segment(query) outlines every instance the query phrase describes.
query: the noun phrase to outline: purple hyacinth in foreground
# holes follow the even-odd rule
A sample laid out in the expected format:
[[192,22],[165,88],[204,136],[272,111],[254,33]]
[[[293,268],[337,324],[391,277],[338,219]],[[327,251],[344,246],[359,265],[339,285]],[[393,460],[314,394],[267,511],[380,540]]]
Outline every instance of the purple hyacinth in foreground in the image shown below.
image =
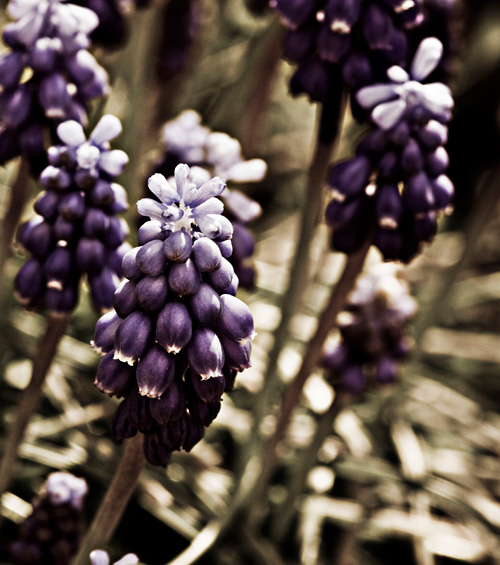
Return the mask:
[[113,181],[123,170],[129,159],[123,151],[110,149],[110,141],[121,133],[121,123],[114,115],[104,115],[87,140],[81,125],[75,121],[64,122],[58,126],[57,132],[62,144],[49,148],[48,155],[50,163],[41,174],[40,181],[45,190],[37,199],[34,206],[37,216],[20,227],[19,242],[32,255],[20,270],[15,280],[15,288],[21,303],[30,309],[47,309],[61,313],[69,312],[77,305],[81,276],[86,274],[93,304],[98,311],[112,308],[114,292],[121,279],[121,258],[131,247],[123,242],[128,234],[128,225],[118,214],[128,208],[125,189]]
[[396,377],[398,364],[410,352],[410,343],[407,335],[407,326],[416,311],[416,303],[409,293],[408,285],[401,277],[401,267],[386,263],[378,265],[367,274],[359,279],[344,311],[339,314],[337,323],[340,333],[340,343],[325,354],[323,364],[327,370],[334,385],[353,393],[358,393],[365,389],[372,381],[380,384],[393,382]]
[[[110,559],[108,553],[102,550],[94,550],[90,555],[90,561],[91,565],[110,565]],[[139,561],[138,557],[134,554],[131,553],[124,556],[120,559],[112,564],[114,565],[138,565]]]
[[[163,158],[156,166],[156,171],[169,177],[179,162],[211,169],[217,175],[233,183],[257,182],[263,179],[267,171],[267,164],[261,159],[245,160],[242,155],[242,149],[239,142],[225,133],[212,131],[207,127],[202,125],[201,116],[193,110],[186,110],[177,117],[164,125],[162,134],[165,151]],[[256,275],[253,259],[255,248],[255,239],[248,226],[254,220],[260,216],[262,210],[260,204],[239,190],[226,188],[221,195],[225,205],[224,213],[233,224],[233,253],[229,259],[239,279],[241,288],[250,288],[254,287]]]
[[114,298],[115,311],[104,315],[97,323],[93,346],[103,357],[98,368],[95,383],[101,391],[112,396],[125,396],[112,422],[112,434],[118,441],[133,436],[139,431],[144,434],[144,449],[147,459],[154,465],[167,465],[172,451],[183,449],[188,451],[203,437],[205,427],[210,424],[220,410],[222,393],[232,389],[236,373],[250,366],[251,341],[254,336],[253,318],[248,307],[235,296],[238,280],[228,259],[232,252],[231,240],[233,229],[231,222],[222,215],[223,204],[217,197],[225,190],[225,181],[217,177],[207,180],[205,175],[191,178],[189,166],[180,163],[176,168],[172,185],[159,173],[150,177],[148,186],[158,200],[146,198],[137,202],[139,213],[150,218],[138,231],[138,245],[123,257],[123,273],[127,280],[117,289]]
[[39,496],[33,503],[33,510],[30,516],[21,524],[19,532],[19,539],[12,544],[11,549],[12,561],[14,565],[68,565],[78,548],[84,528],[84,523],[82,507],[84,498],[87,492],[86,481],[66,472],[55,472],[49,476]]
[[358,249],[369,236],[386,259],[408,262],[419,252],[422,243],[431,241],[437,228],[439,214],[451,212],[453,185],[445,173],[448,163],[448,155],[443,146],[447,139],[447,126],[453,105],[450,89],[442,83],[424,83],[439,63],[443,51],[441,41],[431,37],[423,40],[417,50],[409,72],[398,66],[391,67],[386,74],[390,82],[361,88],[357,95],[358,103],[369,112],[375,127],[359,142],[355,157],[335,165],[330,171],[329,182],[332,198],[326,212],[327,223],[333,228],[332,244],[335,249],[348,253]]
[[20,154],[26,155],[35,169],[44,152],[44,131],[47,126],[52,134],[57,124],[70,119],[86,124],[87,101],[107,94],[109,88],[107,74],[87,50],[90,44],[89,35],[98,23],[98,18],[92,10],[57,0],[35,2],[28,0],[11,0],[8,6],[8,13],[15,21],[6,26],[3,33],[3,40],[12,50],[0,58],[0,164]]

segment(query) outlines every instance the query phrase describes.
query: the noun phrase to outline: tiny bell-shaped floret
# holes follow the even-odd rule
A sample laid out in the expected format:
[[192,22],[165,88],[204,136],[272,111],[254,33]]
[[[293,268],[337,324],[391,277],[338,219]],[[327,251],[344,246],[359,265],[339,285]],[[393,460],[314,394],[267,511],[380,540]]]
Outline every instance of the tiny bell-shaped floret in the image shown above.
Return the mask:
[[219,248],[215,242],[208,238],[203,237],[197,240],[196,240],[193,246],[193,256],[195,265],[200,272],[212,272],[218,269],[221,265],[222,256]]
[[129,315],[136,310],[138,305],[135,293],[136,286],[134,282],[125,279],[118,287],[114,293],[113,300],[113,304],[117,314],[124,320]]
[[221,342],[215,333],[208,328],[194,330],[192,339],[189,344],[187,350],[189,363],[192,369],[204,379],[221,376],[224,363],[224,353]]
[[355,196],[361,193],[365,188],[368,182],[372,167],[369,159],[363,155],[359,155],[349,160],[337,164],[331,169],[328,183],[333,193],[334,198],[342,201],[347,198]]
[[163,242],[159,240],[153,240],[140,247],[137,253],[136,258],[137,265],[143,273],[154,276],[158,275],[163,271],[165,264],[165,258],[163,252]]
[[221,313],[217,321],[217,325],[218,329],[231,339],[241,342],[251,340],[255,337],[253,317],[247,305],[236,297],[224,293],[220,298],[222,308]]
[[185,378],[189,380],[196,394],[203,402],[208,403],[219,401],[224,391],[225,385],[224,378],[222,375],[208,379],[203,379],[192,370],[188,370]]
[[111,351],[114,346],[114,337],[119,325],[123,321],[114,310],[106,313],[98,319],[95,329],[94,338],[91,342],[91,346],[98,354],[103,355]]
[[122,270],[123,276],[132,281],[137,281],[141,279],[144,275],[142,271],[137,264],[136,259],[138,252],[142,248],[138,246],[131,249],[125,254],[122,260]]
[[192,323],[187,307],[183,304],[179,302],[169,302],[164,307],[158,316],[156,327],[156,338],[158,342],[167,352],[176,354],[188,344],[191,339],[193,330]]
[[150,403],[150,410],[153,417],[161,426],[165,426],[171,421],[178,420],[185,413],[186,407],[186,401],[183,384],[179,384],[175,378],[163,393],[161,398],[156,399]]
[[112,349],[102,358],[99,364],[94,384],[100,391],[111,396],[121,396],[127,393],[135,382],[135,368],[114,358],[114,352]]
[[172,233],[165,241],[164,246],[164,253],[166,258],[177,263],[185,263],[190,257],[193,246],[192,241],[192,237],[186,231],[183,230]]
[[219,337],[223,347],[225,356],[225,365],[238,371],[243,371],[243,370],[251,367],[251,361],[250,357],[251,353],[251,341],[247,340],[242,342],[231,339],[220,332]]
[[190,296],[189,305],[194,319],[201,324],[209,324],[215,322],[221,311],[221,304],[219,295],[211,286],[206,283],[202,283],[196,293]]
[[151,311],[156,311],[161,309],[165,303],[168,292],[168,283],[166,277],[162,275],[158,275],[156,276],[146,276],[137,283],[135,290],[135,296],[137,301],[144,310]]
[[175,375],[175,362],[174,357],[158,345],[153,344],[137,365],[137,371],[136,376],[140,394],[152,398],[160,398],[165,391],[171,384]]
[[168,278],[168,282],[171,289],[180,296],[189,295],[194,294],[198,289],[201,283],[201,276],[192,259],[188,259],[185,263],[175,263],[171,266]]
[[227,259],[221,258],[221,263],[220,267],[216,270],[208,274],[208,277],[212,286],[219,292],[224,292],[231,284],[233,280],[234,274],[234,268],[230,262]]
[[153,321],[146,313],[139,311],[135,311],[128,316],[119,326],[115,336],[115,349],[114,358],[132,366],[146,351],[153,331]]

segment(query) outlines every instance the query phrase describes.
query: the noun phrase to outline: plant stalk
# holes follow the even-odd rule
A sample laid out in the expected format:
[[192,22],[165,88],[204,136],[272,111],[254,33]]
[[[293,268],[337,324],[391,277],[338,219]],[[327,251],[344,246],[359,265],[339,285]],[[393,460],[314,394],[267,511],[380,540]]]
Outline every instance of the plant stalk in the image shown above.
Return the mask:
[[37,408],[39,403],[42,388],[48,371],[55,356],[58,345],[65,332],[69,319],[69,315],[50,314],[47,323],[45,332],[39,342],[37,352],[33,361],[32,373],[30,382],[24,391],[16,412],[16,417],[7,438],[0,467],[0,496],[9,488],[16,466],[17,454],[30,418]]
[[143,450],[143,437],[140,433],[127,441],[126,448],[122,460],[87,533],[81,544],[77,556],[72,560],[72,565],[88,565],[90,552],[96,549],[102,549],[112,537],[130,499],[135,489],[137,481],[144,464],[145,458]]

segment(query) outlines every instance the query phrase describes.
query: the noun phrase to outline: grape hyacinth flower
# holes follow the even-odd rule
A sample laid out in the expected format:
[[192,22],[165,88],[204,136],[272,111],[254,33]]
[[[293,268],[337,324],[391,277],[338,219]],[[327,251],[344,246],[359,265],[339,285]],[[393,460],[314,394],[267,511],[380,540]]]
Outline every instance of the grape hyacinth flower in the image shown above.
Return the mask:
[[138,231],[138,246],[123,257],[123,273],[127,280],[115,291],[114,301],[115,311],[98,319],[92,347],[103,356],[98,368],[95,383],[104,394],[126,397],[116,412],[112,425],[112,434],[118,441],[133,436],[139,431],[144,434],[144,449],[147,460],[156,465],[167,465],[172,451],[183,449],[188,451],[203,437],[205,427],[210,424],[220,410],[222,392],[232,390],[236,373],[250,366],[251,342],[254,336],[253,319],[248,307],[235,297],[238,281],[230,261],[233,228],[230,221],[222,215],[223,203],[217,198],[225,190],[225,181],[217,177],[207,180],[206,176],[190,177],[190,168],[184,163],[175,168],[172,184],[158,173],[151,176],[147,185],[158,200],[146,198],[137,203],[139,213],[150,218]]
[[340,65],[345,83],[354,91],[363,86],[377,81],[387,68],[395,64],[401,64],[405,61],[409,46],[408,31],[421,24],[424,19],[423,0],[271,0],[269,5],[276,10],[288,30],[285,42],[285,56],[299,65],[291,81],[291,90],[293,94],[307,93],[312,100],[326,103],[337,81],[335,70]]
[[447,139],[446,123],[450,118],[453,101],[449,88],[441,83],[423,83],[439,63],[442,53],[442,45],[437,38],[426,38],[420,43],[408,73],[403,67],[393,66],[386,73],[391,82],[364,87],[357,94],[358,103],[370,112],[374,126],[359,143],[355,156],[332,167],[329,178],[332,200],[326,210],[326,221],[333,229],[332,244],[336,250],[349,253],[359,248],[367,237],[373,237],[373,242],[380,250],[386,260],[399,260],[408,263],[419,251],[422,243],[431,241],[436,231],[438,215],[451,212],[453,185],[444,173],[448,165],[448,155],[443,146]]
[[416,311],[416,302],[410,295],[407,283],[401,276],[401,268],[393,264],[379,264],[359,280],[349,299],[346,309],[338,315],[337,324],[341,335],[340,343],[325,354],[323,364],[330,375],[333,384],[351,393],[358,393],[364,390],[371,381],[381,384],[393,382],[396,377],[398,363],[410,353],[410,342],[407,336],[407,326]]
[[66,472],[55,472],[49,476],[39,496],[33,503],[33,511],[20,526],[19,537],[11,546],[12,561],[14,565],[68,565],[78,548],[84,527],[83,506],[83,501],[87,491],[86,481]]
[[114,115],[104,115],[87,140],[81,125],[75,121],[66,121],[58,126],[57,133],[62,144],[51,147],[48,152],[49,164],[41,174],[40,181],[45,190],[37,199],[34,206],[37,216],[20,227],[19,241],[31,256],[16,276],[15,287],[21,303],[30,309],[46,308],[58,313],[70,312],[77,304],[81,276],[86,273],[93,304],[98,311],[112,308],[114,292],[121,279],[121,258],[131,247],[124,241],[128,233],[128,225],[117,215],[128,208],[125,189],[113,181],[123,170],[129,159],[123,151],[111,149],[109,142],[121,133],[121,123]]
[[44,131],[47,126],[52,134],[59,123],[70,119],[85,124],[87,119],[86,108],[89,100],[106,95],[109,89],[107,73],[87,50],[90,45],[89,35],[99,22],[93,10],[56,0],[34,2],[27,0],[11,0],[8,6],[8,13],[15,21],[6,26],[3,33],[3,40],[12,50],[0,58],[0,165],[20,154],[27,156],[35,171],[44,153]]
[[[179,162],[185,162],[191,166],[196,165],[213,170],[214,174],[234,183],[258,182],[263,179],[267,171],[267,164],[261,159],[245,160],[242,155],[242,149],[239,142],[225,133],[212,131],[202,124],[200,115],[192,110],[186,110],[176,118],[166,123],[162,133],[165,152],[162,160],[157,163],[155,170],[168,177],[172,175],[175,167]],[[225,205],[225,213],[232,223],[234,228],[232,241],[233,245],[233,253],[229,259],[233,266],[243,288],[252,288],[255,283],[255,270],[252,258],[255,250],[255,240],[248,226],[253,221],[261,215],[261,205],[239,190],[226,188],[221,195]]]
[[[90,555],[90,561],[91,565],[110,565],[110,559],[108,553],[102,550],[94,550]],[[134,554],[130,553],[125,555],[120,559],[112,564],[114,565],[137,565],[139,562],[139,558]]]

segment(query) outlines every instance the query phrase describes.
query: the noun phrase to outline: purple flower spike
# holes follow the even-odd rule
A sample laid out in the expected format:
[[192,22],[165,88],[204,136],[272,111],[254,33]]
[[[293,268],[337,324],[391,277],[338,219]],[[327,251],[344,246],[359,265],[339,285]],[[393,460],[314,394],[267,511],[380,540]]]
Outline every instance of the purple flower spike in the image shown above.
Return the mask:
[[227,336],[231,339],[241,342],[251,340],[255,337],[253,317],[247,305],[236,297],[224,293],[220,298],[222,309],[217,322],[217,327]]
[[188,361],[193,370],[204,379],[221,376],[224,362],[224,352],[221,342],[215,333],[210,328],[204,328],[194,331],[192,339],[188,346]]
[[167,303],[159,314],[156,327],[156,338],[158,342],[167,352],[175,354],[188,345],[192,335],[192,322],[187,307],[181,303]]
[[150,338],[153,331],[153,321],[148,315],[140,311],[135,311],[126,318],[120,325],[115,336],[115,347],[114,358],[133,366],[139,358],[144,354],[147,349]]
[[165,391],[171,384],[175,375],[175,361],[172,355],[168,354],[163,348],[157,345],[152,345],[146,354],[141,360],[137,367],[137,382],[139,389],[139,393],[150,398],[160,398]]

